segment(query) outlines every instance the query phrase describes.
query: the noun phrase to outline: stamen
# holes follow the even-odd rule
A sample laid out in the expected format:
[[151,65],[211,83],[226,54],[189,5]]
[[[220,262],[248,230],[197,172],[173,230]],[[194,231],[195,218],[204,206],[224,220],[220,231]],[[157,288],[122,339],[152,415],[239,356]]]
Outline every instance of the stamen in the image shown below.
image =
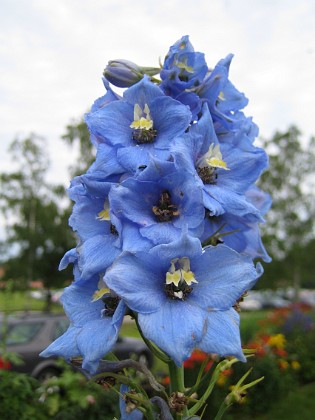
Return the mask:
[[219,145],[215,146],[213,142],[209,148],[208,152],[199,159],[196,164],[197,170],[196,168],[198,174],[204,183],[205,184],[215,184],[218,176],[215,170],[220,169],[229,170],[225,161],[223,160]]
[[[110,214],[109,203],[107,199],[106,199],[104,203],[104,209],[98,213],[97,218],[98,219],[102,221],[110,221]],[[115,226],[111,223],[110,224],[110,232],[114,235],[119,235],[117,230]]]
[[104,206],[103,210],[98,213],[97,218],[98,219],[104,221],[108,221],[110,220],[110,216],[108,200],[105,200],[104,205]]
[[166,190],[164,191],[163,191],[158,202],[158,206],[153,206],[152,209],[153,212],[156,216],[158,222],[168,222],[172,220],[174,216],[175,217],[179,216],[180,213],[176,205],[172,204],[171,199],[170,193]]
[[111,317],[113,316],[118,305],[120,300],[121,299],[117,296],[110,295],[110,296],[102,298],[102,300],[104,303],[105,309],[102,310],[102,316],[107,317]]
[[209,166],[205,166],[203,167],[199,167],[197,168],[197,172],[204,184],[216,184],[216,179],[217,181],[218,176],[215,169]]
[[191,287],[192,283],[198,283],[193,272],[190,269],[190,261],[188,257],[183,257],[171,260],[171,264],[169,269],[166,275],[166,280],[165,291],[168,297],[175,300],[185,300],[194,288]]
[[149,143],[153,142],[157,135],[157,131],[153,129],[153,121],[150,114],[150,110],[147,104],[145,104],[143,111],[139,105],[140,104],[135,104],[134,109],[134,121],[130,124],[130,128],[133,128],[132,136],[133,140],[135,140],[137,144],[142,144]]
[[115,224],[114,226],[111,222],[110,227],[110,232],[114,235],[119,236],[119,234],[115,226]]

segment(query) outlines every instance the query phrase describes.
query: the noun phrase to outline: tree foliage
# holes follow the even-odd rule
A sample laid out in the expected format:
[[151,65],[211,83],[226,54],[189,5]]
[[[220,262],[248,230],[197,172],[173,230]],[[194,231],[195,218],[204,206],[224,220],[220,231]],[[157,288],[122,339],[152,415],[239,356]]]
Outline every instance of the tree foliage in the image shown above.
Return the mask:
[[[315,162],[315,138],[302,142],[300,131],[293,125],[283,132],[276,132],[270,140],[263,140],[263,146],[269,155],[270,167],[261,177],[259,185],[262,189],[270,193],[273,199],[273,205],[266,217],[266,224],[263,228],[263,236],[264,242],[273,259],[270,265],[265,267],[265,274],[262,286],[270,286],[277,280],[282,284],[292,284],[309,281],[310,271],[304,268],[311,265],[304,260],[308,258],[312,259],[308,249],[315,236],[314,228],[315,204],[314,186]],[[312,276],[315,277],[314,270]]]
[[0,173],[1,190],[0,197],[0,208],[6,220],[7,237],[2,246],[2,253],[1,257],[5,270],[5,279],[15,279],[15,284],[26,288],[30,281],[39,279],[43,281],[46,288],[59,287],[64,283],[65,278],[72,276],[69,272],[58,272],[59,261],[67,249],[73,245],[74,241],[68,225],[69,210],[60,204],[65,197],[64,187],[57,185],[50,185],[44,180],[49,166],[49,161],[46,150],[45,139],[32,134],[27,138],[14,140],[9,149],[15,169],[11,173]]
[[69,145],[78,147],[79,157],[76,163],[70,168],[71,176],[79,175],[85,173],[87,169],[95,159],[95,150],[90,140],[90,134],[88,130],[87,126],[82,118],[78,120],[74,120],[66,126],[66,132],[62,137]]

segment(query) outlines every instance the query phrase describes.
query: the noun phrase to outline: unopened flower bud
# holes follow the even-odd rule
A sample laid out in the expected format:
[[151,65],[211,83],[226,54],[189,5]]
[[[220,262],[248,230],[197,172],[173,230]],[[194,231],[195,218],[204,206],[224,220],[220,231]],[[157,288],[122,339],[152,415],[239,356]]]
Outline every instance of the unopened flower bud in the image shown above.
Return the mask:
[[145,74],[152,76],[158,73],[160,70],[159,68],[149,67],[141,67],[134,63],[128,60],[120,59],[115,60],[110,60],[103,73],[105,77],[109,82],[118,87],[124,88],[129,87],[138,82],[142,79]]

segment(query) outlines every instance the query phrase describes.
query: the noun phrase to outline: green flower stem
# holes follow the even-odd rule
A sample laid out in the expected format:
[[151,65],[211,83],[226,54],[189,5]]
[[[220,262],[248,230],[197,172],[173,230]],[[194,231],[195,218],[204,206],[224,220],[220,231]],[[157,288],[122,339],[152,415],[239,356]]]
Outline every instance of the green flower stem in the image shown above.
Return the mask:
[[[154,420],[155,418],[152,407],[152,405],[149,401],[148,399],[144,399],[134,394],[126,392],[128,393],[124,394],[126,395],[133,400],[138,402],[143,405],[138,407],[137,407],[139,410],[143,412],[146,416],[147,420]],[[145,411],[143,410],[142,406],[143,406],[144,407]]]
[[214,419],[215,420],[221,420],[221,419],[225,413],[233,404],[226,404],[226,401],[224,400],[221,405],[217,414]]
[[[168,363],[170,379],[170,394],[174,393],[175,392],[183,393],[183,395],[185,390],[184,377],[184,368],[182,364],[179,368],[176,364],[175,364],[173,360],[172,360],[168,362]],[[188,409],[186,408],[180,413],[176,413],[175,415],[175,419],[178,420],[182,419],[183,416],[188,415]]]
[[198,389],[204,385],[204,384],[209,383],[210,380],[212,376],[213,372],[215,368],[215,364],[213,362],[213,364],[209,370],[203,375],[202,375],[204,371],[206,365],[210,358],[207,358],[203,363],[199,371],[199,373],[196,382],[189,390],[186,394],[189,396],[198,391]]
[[[149,420],[154,420],[154,416],[152,404],[150,403],[149,398],[145,390],[137,383],[130,378],[124,375],[111,372],[102,372],[102,373],[94,376],[89,382],[95,382],[96,380],[107,376],[115,378],[119,383],[123,383],[127,385],[132,389],[136,390],[137,395],[130,393],[126,393],[129,397],[143,405],[138,407],[141,412],[145,411],[146,418]],[[118,393],[121,397],[121,393],[117,390]],[[115,388],[112,389],[115,390]]]
[[237,358],[234,358],[230,360],[225,359],[218,364],[215,369],[212,375],[211,379],[207,388],[201,399],[191,408],[189,410],[189,414],[192,415],[196,414],[199,410],[206,402],[212,391],[219,377],[220,373],[227,369],[239,360],[235,359]]
[[184,383],[184,371],[183,366],[178,367],[172,360],[168,363],[170,378],[170,392],[184,392],[185,388]]

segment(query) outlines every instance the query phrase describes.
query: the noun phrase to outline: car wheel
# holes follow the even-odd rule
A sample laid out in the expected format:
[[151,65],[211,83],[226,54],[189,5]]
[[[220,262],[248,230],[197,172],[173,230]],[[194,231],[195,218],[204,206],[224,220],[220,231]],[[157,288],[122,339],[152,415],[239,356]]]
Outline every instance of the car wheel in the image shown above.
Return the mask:
[[61,371],[55,368],[51,367],[47,367],[42,370],[36,375],[36,379],[40,381],[41,382],[43,382],[53,377],[57,377],[60,376],[61,372]]

